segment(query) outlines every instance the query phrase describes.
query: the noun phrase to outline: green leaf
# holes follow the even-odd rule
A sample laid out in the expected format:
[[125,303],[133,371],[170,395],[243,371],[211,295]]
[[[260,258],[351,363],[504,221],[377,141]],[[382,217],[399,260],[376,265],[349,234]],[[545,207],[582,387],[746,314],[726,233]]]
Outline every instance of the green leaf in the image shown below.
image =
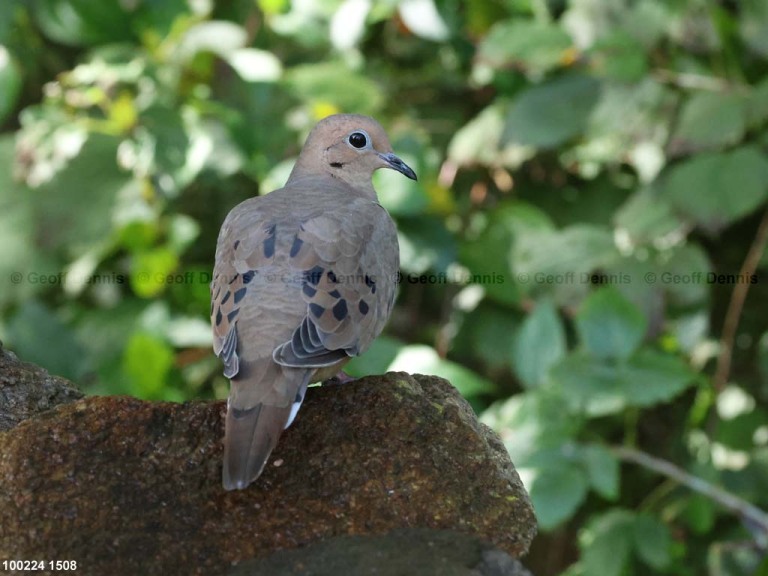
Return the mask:
[[174,214],[168,218],[168,242],[169,246],[175,253],[180,254],[184,252],[198,237],[200,233],[200,226],[198,222],[192,218],[184,214]]
[[[456,243],[454,237],[446,228],[442,220],[432,217],[423,217],[418,219],[400,221],[398,226],[400,251],[400,260],[402,269],[405,274],[403,282],[407,283],[415,281],[420,281],[419,276],[430,270],[439,273],[444,273],[450,264],[456,260]],[[436,277],[436,283],[441,281],[441,277]]]
[[173,29],[175,23],[178,27],[178,21],[186,21],[186,17],[193,15],[199,17],[208,15],[210,8],[206,11],[204,2],[190,4],[185,0],[165,0],[161,2],[142,2],[135,7],[134,14],[135,29],[138,36],[147,35],[156,35],[160,37],[165,37],[171,34],[178,34],[178,29]]
[[653,0],[633,4],[620,11],[621,27],[630,34],[650,52],[657,44],[667,34],[670,20],[670,9],[665,2]]
[[213,345],[211,329],[209,322],[199,317],[182,316],[174,318],[170,321],[166,331],[165,336],[172,345],[178,348],[192,347],[203,348],[209,348]]
[[0,125],[10,113],[14,111],[22,86],[22,78],[20,69],[16,62],[12,57],[7,48],[0,43]]
[[629,404],[642,407],[649,406],[672,399],[693,383],[696,376],[695,372],[682,360],[676,356],[659,352],[649,349],[642,349],[619,369],[619,383],[626,391],[626,397]]
[[71,258],[87,252],[110,236],[111,230],[111,218],[118,193],[130,180],[129,176],[119,170],[116,161],[118,139],[97,134],[90,134],[77,155],[52,179],[30,193],[39,227],[48,246],[63,251]]
[[727,153],[703,153],[674,166],[669,172],[662,186],[662,196],[667,198],[677,210],[695,222],[709,229],[717,230],[755,210],[768,196],[768,160],[756,147],[746,146]]
[[61,376],[76,381],[83,375],[87,366],[84,350],[76,341],[70,327],[62,321],[56,312],[37,300],[30,300],[21,305],[8,324],[6,344],[15,351],[22,360],[36,364],[46,369],[52,374]]
[[504,68],[511,65],[522,68],[531,73],[540,75],[564,63],[566,52],[572,45],[571,37],[561,28],[553,23],[516,19],[498,23],[493,26],[480,44],[478,56],[482,62],[497,68]]
[[598,76],[602,76],[622,82],[637,82],[647,73],[647,64],[645,50],[642,44],[626,31],[618,30],[605,37],[599,39],[590,52],[590,63],[592,68]]
[[496,389],[496,385],[468,369],[458,364],[440,357],[432,347],[425,345],[409,345],[402,348],[389,366],[387,371],[406,371],[412,373],[418,373],[434,375],[446,379],[466,398],[483,394],[492,394]]
[[496,166],[501,165],[514,166],[530,157],[533,153],[524,153],[521,147],[509,146],[518,151],[517,155],[512,153],[506,154],[501,145],[502,134],[504,129],[504,119],[508,105],[507,99],[498,99],[485,108],[474,118],[454,133],[448,147],[448,155],[451,160],[462,166],[477,164]]
[[224,21],[203,21],[189,28],[179,42],[176,56],[182,61],[189,61],[197,54],[201,52],[211,52],[225,59],[229,58],[239,49],[243,48],[247,41],[247,33],[243,27],[232,22]]
[[529,492],[540,527],[544,530],[551,530],[570,518],[585,499],[588,491],[588,483],[586,475],[580,467],[561,461],[536,470],[536,475],[530,486]]
[[[606,164],[613,165],[628,163],[634,167],[641,181],[646,183],[654,180],[666,162],[664,147],[668,138],[670,118],[670,110],[675,108],[679,95],[674,91],[647,75],[641,81],[631,84],[612,81],[604,83],[599,100],[590,113],[587,127],[575,146],[560,156],[564,164],[576,169],[591,179],[597,170]],[[617,179],[611,177],[607,180],[619,189]]]
[[242,79],[248,82],[272,82],[278,80],[282,74],[282,65],[279,59],[273,53],[263,50],[259,50],[252,48],[242,48],[233,51],[227,55],[227,61]]
[[20,17],[27,18],[26,9],[26,0],[6,0],[0,3],[0,44],[11,44],[14,33],[19,29],[18,24]]
[[[494,429],[501,437],[513,461],[520,467],[526,466],[535,467],[534,463],[542,465],[540,456],[543,451],[561,451],[562,446],[572,441],[580,431],[583,421],[576,416],[568,413],[568,406],[565,399],[560,395],[544,388],[538,388],[533,391],[526,392],[494,404],[482,414],[481,421]],[[561,454],[556,460],[564,460]]]
[[614,215],[615,222],[617,227],[627,232],[634,243],[639,244],[646,244],[679,230],[683,225],[674,213],[672,207],[668,201],[649,189],[644,189],[632,195]]
[[654,285],[662,286],[668,295],[670,304],[683,306],[700,305],[706,302],[710,293],[710,285],[706,282],[707,275],[712,268],[706,253],[702,247],[696,244],[688,243],[673,252],[672,256],[657,269],[658,275]]
[[517,336],[512,352],[512,364],[518,376],[529,389],[541,384],[552,366],[563,358],[567,349],[564,329],[555,307],[548,299],[538,303],[535,309],[525,320]]
[[576,328],[582,343],[589,352],[597,358],[604,359],[624,360],[630,357],[641,343],[647,328],[645,316],[615,288],[608,286],[594,291],[583,303],[575,319]]
[[605,576],[622,576],[628,566],[633,540],[634,515],[629,511],[618,509],[613,509],[591,521],[579,534],[579,547],[582,553],[581,558],[585,574]]
[[515,278],[529,290],[551,295],[558,304],[572,305],[585,297],[590,288],[589,274],[597,270],[602,270],[609,267],[620,258],[610,231],[604,227],[589,225],[574,225],[555,232],[533,232],[519,237],[513,249],[512,259]]
[[605,362],[582,352],[571,353],[551,371],[552,383],[560,389],[573,409],[594,417],[621,412],[628,406],[649,406],[672,399],[694,381],[696,375],[685,363],[675,356],[642,348],[637,354],[624,362]]
[[533,275],[538,273],[549,274],[565,274],[569,272],[580,274],[608,264],[618,256],[610,232],[602,227],[587,225],[576,225],[557,231],[531,234],[520,239],[515,261],[517,272]]
[[584,129],[590,114],[600,95],[600,83],[591,77],[572,74],[558,78],[528,89],[518,96],[507,116],[503,143],[511,142],[543,148],[553,148],[580,134]]
[[612,501],[617,499],[619,494],[619,484],[620,480],[619,473],[620,469],[618,460],[609,450],[602,446],[597,444],[593,444],[585,447],[581,450],[581,458],[586,468],[591,487],[599,494],[605,498]]
[[360,356],[352,358],[350,362],[344,366],[344,371],[352,376],[361,377],[368,375],[385,373],[396,357],[398,353],[405,345],[403,342],[386,336],[379,336],[373,342],[368,350]]
[[763,58],[768,58],[768,5],[759,0],[751,0],[740,3],[739,20],[739,31],[742,39],[750,49]]
[[492,278],[498,275],[502,276],[503,282],[483,284],[486,294],[497,302],[508,304],[517,304],[520,294],[511,270],[511,257],[513,249],[517,242],[537,233],[552,230],[553,226],[550,220],[541,210],[523,202],[503,202],[491,211],[487,221],[476,236],[465,241],[460,247],[459,253],[460,261],[467,266],[472,274]]
[[[429,198],[426,193],[423,186],[405,177],[401,174],[392,170],[379,170],[374,175],[374,186],[376,190],[381,190],[380,201],[382,206],[395,217],[406,216],[418,216],[425,213],[429,205]],[[416,167],[411,158],[405,154],[401,154],[401,158],[410,166]]]
[[134,252],[146,250],[150,248],[155,244],[160,232],[159,223],[153,219],[151,220],[134,220],[117,229],[118,235],[118,243],[130,251]]
[[757,408],[730,418],[721,418],[718,422],[717,433],[715,440],[726,447],[736,450],[750,450],[753,446],[755,437],[759,430],[768,420],[768,413],[764,410]]
[[[180,188],[189,182],[191,174],[186,174],[184,169],[187,165],[190,146],[190,139],[180,110],[164,105],[156,104],[141,113],[140,124],[145,131],[138,134],[139,156],[150,156],[153,160],[153,168],[156,183],[165,194],[172,195],[177,194]],[[166,175],[171,178],[162,177]]]
[[169,283],[169,276],[177,267],[179,262],[176,253],[164,246],[156,249],[140,252],[134,255],[130,278],[130,283],[133,290],[138,296],[145,298],[151,298],[163,292]]
[[615,365],[602,362],[582,352],[576,352],[569,355],[551,370],[550,374],[552,383],[563,395],[568,402],[571,410],[582,412],[590,416],[601,416],[622,411],[627,403],[619,378],[618,369]]
[[0,246],[13,247],[13,249],[0,250],[0,308],[14,300],[23,301],[23,297],[27,297],[43,286],[31,281],[30,273],[42,271],[44,267],[41,261],[45,257],[34,249],[34,236],[35,230],[32,206],[29,201],[29,192],[19,183],[14,180],[12,167],[15,152],[13,134],[0,135]]
[[[719,149],[739,142],[743,138],[746,128],[746,117],[745,100],[741,95],[734,93],[700,91],[693,94],[684,106],[669,146],[672,153],[678,154],[705,149]],[[716,117],[717,123],[711,120]]]
[[100,43],[125,41],[131,39],[131,25],[126,25],[129,16],[119,0],[100,0],[96,2],[89,0],[37,0],[31,14],[45,35],[56,42],[71,46],[95,45]]
[[493,371],[505,369],[510,366],[510,352],[520,320],[518,315],[506,308],[492,303],[486,300],[481,303],[462,318],[459,331],[452,345],[453,349],[460,354],[462,359],[478,358],[485,363]]
[[287,12],[290,7],[290,0],[257,0],[257,3],[260,9],[266,14],[271,16]]
[[641,560],[656,570],[663,570],[671,563],[671,552],[672,538],[667,526],[655,518],[646,514],[640,514],[635,517],[632,527],[632,533],[634,540],[634,549]]
[[756,129],[762,126],[768,118],[768,77],[755,86],[752,91],[747,100],[747,121],[750,128]]
[[437,42],[446,41],[450,36],[450,31],[445,21],[438,11],[436,6],[434,0],[419,0],[419,2],[402,2],[398,4],[398,11],[404,25],[414,34],[419,37]]
[[711,533],[715,523],[717,512],[714,503],[708,498],[702,495],[693,493],[687,500],[683,513],[686,522],[693,532],[700,535],[705,535]]
[[353,73],[341,63],[328,61],[323,63],[299,65],[288,69],[283,78],[289,93],[311,104],[320,103],[331,104],[340,110],[366,114],[375,114],[384,103],[384,91],[367,76]]
[[90,307],[82,311],[73,327],[76,333],[76,340],[85,350],[92,363],[97,377],[89,380],[83,389],[90,394],[104,395],[117,393],[124,394],[129,393],[129,389],[124,380],[121,370],[121,361],[129,338],[136,329],[138,320],[146,305],[143,301],[133,298],[127,298],[120,301],[117,305],[107,308]]
[[123,372],[128,376],[131,393],[141,398],[150,399],[158,399],[163,397],[163,390],[174,361],[173,351],[166,342],[148,333],[142,332],[137,332],[132,335],[127,344],[123,357]]

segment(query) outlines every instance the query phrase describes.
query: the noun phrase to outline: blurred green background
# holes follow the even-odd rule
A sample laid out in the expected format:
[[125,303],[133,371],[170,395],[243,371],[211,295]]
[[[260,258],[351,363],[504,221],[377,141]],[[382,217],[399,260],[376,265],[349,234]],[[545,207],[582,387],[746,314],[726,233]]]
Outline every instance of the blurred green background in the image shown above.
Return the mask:
[[[768,3],[763,0],[227,0],[1,0],[0,22],[0,338],[21,357],[75,381],[88,393],[177,400],[226,396],[227,383],[210,348],[208,287],[218,229],[227,212],[240,200],[281,187],[308,131],[321,118],[336,111],[372,114],[388,129],[394,148],[419,174],[418,184],[390,172],[375,175],[382,202],[398,221],[403,276],[393,320],[371,351],[350,366],[354,375],[398,369],[442,375],[451,380],[488,424],[500,433],[534,500],[542,531],[527,562],[537,575],[605,576],[640,574],[710,575],[767,574],[768,525],[758,507],[768,507],[768,349],[766,295],[768,216]],[[681,472],[720,487],[740,505],[757,505],[751,521],[678,483]],[[651,469],[646,453],[675,464],[678,480]]]

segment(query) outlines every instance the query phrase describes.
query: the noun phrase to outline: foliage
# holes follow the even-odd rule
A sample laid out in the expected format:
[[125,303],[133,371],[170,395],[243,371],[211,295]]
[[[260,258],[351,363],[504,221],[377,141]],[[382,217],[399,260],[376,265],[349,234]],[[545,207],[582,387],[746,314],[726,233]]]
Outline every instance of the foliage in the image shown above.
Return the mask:
[[208,285],[218,227],[229,209],[242,199],[280,187],[307,132],[318,119],[337,110],[375,115],[388,128],[396,151],[420,174],[418,184],[385,172],[376,176],[382,202],[399,222],[403,274],[397,306],[386,335],[350,367],[355,374],[397,369],[436,373],[449,378],[502,437],[531,492],[547,548],[560,538],[579,547],[579,560],[547,568],[569,574],[746,574],[765,567],[766,526],[744,525],[735,513],[671,480],[621,461],[615,445],[645,450],[761,508],[768,507],[768,428],[768,339],[763,288],[768,199],[768,11],[762,1],[656,0],[335,0],[232,0],[215,4],[210,0],[6,0],[0,6],[0,240],[5,248],[0,256],[0,335],[21,357],[81,382],[89,393],[127,393],[146,398],[179,399],[225,395],[227,384],[210,349]]

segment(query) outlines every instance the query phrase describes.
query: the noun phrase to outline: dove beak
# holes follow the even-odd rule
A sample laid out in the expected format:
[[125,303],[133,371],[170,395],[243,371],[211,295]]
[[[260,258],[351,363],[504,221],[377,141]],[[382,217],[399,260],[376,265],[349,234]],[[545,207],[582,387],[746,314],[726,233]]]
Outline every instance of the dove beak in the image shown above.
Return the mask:
[[401,173],[412,180],[417,180],[417,176],[413,169],[412,169],[401,159],[393,153],[384,153],[379,156],[386,162],[387,166]]

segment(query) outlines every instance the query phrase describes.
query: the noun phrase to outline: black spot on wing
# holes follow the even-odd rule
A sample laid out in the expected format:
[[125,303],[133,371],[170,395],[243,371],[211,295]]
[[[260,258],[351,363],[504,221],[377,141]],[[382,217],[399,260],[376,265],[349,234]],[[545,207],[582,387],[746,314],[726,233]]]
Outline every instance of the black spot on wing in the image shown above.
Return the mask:
[[223,318],[220,308],[217,310],[215,322],[216,326],[218,326],[220,325]]
[[341,295],[338,289],[335,289],[327,294],[330,294],[328,295],[334,298],[340,298],[341,296]]
[[290,251],[290,257],[295,257],[299,252],[300,251],[303,244],[303,240],[297,235],[295,238]]
[[305,282],[316,286],[321,279],[324,271],[324,268],[318,265],[316,265],[311,269],[304,272],[304,280]]
[[240,244],[240,240],[239,239],[235,241],[233,247],[234,251],[235,249],[236,251]]
[[369,310],[369,306],[368,305],[364,300],[360,300],[359,303],[358,308],[361,314],[365,315],[367,314]]
[[267,237],[264,241],[263,246],[264,256],[267,258],[271,258],[274,256],[276,239],[275,234],[276,225],[273,224],[267,231]]
[[324,308],[318,304],[314,303],[310,303],[309,305],[309,309],[312,314],[317,318],[319,318],[324,312]]
[[256,273],[252,270],[251,271],[245,272],[242,277],[243,281],[243,284],[247,284],[250,283]]
[[310,298],[314,297],[317,291],[317,290],[307,283],[305,283],[302,289],[304,294],[308,297]]
[[220,304],[223,305],[229,300],[231,293],[230,291],[227,291],[226,295],[224,297],[221,301]]
[[230,324],[237,316],[239,312],[239,309],[234,309],[227,314],[227,319]]
[[347,304],[345,299],[340,299],[334,306],[332,310],[335,318],[339,321],[343,320],[347,315],[348,311]]
[[371,289],[371,291],[374,295],[376,292],[376,284],[374,280],[368,275],[366,274],[364,279],[365,281],[366,286]]
[[335,283],[339,282],[338,281],[337,277],[333,271],[334,270],[329,270],[327,274],[327,276],[330,282]]
[[235,292],[234,297],[234,304],[238,304],[242,299],[245,295],[247,291],[247,288],[243,287],[242,287]]

